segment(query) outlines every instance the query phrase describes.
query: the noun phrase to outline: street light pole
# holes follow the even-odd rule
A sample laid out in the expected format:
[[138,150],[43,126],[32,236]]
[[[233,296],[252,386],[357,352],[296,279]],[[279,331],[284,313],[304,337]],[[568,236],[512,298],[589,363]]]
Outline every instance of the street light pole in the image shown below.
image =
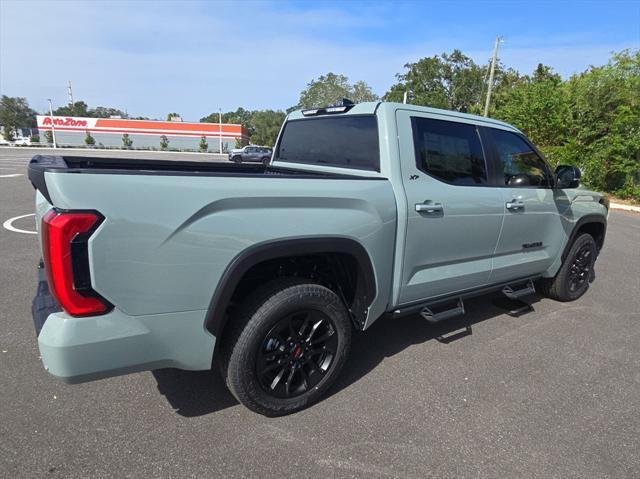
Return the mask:
[[219,153],[221,154],[223,153],[222,144],[222,123],[221,108],[219,108]]
[[57,147],[55,132],[55,127],[53,119],[52,104],[52,103],[51,99],[48,99],[49,106],[50,116],[52,131],[53,146],[55,150]]
[[488,115],[491,95],[493,83],[495,69],[495,65],[497,60],[497,56],[499,45],[501,41],[501,37],[497,36],[495,42],[491,64],[487,95],[485,105],[484,112],[484,116],[487,117]]

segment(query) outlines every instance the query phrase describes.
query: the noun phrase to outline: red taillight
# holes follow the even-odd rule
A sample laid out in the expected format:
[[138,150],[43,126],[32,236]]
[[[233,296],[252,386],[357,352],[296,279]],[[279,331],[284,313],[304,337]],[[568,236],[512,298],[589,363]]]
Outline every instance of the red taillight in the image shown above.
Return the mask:
[[[74,269],[76,274],[84,268],[88,278],[88,261],[86,266],[73,264],[79,260],[72,253],[72,241],[81,237],[83,233],[90,232],[102,218],[96,212],[60,212],[52,209],[43,217],[41,230],[44,262],[49,284],[50,291],[65,311],[72,315],[86,315],[106,312],[110,307],[90,290],[81,292],[75,286],[81,278],[74,278]],[[86,247],[87,234],[83,244],[79,245]]]

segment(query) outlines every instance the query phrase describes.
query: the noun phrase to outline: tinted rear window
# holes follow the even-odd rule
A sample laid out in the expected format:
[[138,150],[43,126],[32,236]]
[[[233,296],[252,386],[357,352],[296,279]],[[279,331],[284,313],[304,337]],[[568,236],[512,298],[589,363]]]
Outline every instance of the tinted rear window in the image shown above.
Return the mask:
[[276,157],[278,161],[326,166],[379,171],[379,153],[377,123],[375,115],[327,117],[291,121],[286,124],[279,143]]
[[417,164],[419,169],[446,182],[456,185],[481,185],[486,183],[487,176],[483,151],[475,125],[417,117],[412,117],[412,123]]

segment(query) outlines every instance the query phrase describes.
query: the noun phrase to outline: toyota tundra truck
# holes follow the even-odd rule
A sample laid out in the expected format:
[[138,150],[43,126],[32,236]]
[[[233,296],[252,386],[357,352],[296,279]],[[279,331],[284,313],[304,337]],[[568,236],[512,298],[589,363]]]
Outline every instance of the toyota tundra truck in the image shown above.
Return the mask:
[[116,159],[37,155],[29,164],[29,177],[36,190],[36,214],[43,259],[33,313],[42,361],[50,373],[69,383],[164,367],[201,371],[219,365],[228,388],[245,407],[267,416],[287,415],[321,399],[347,362],[353,332],[366,330],[383,314],[390,321],[407,314],[418,314],[429,324],[465,314],[465,299],[494,291],[516,299],[538,291],[558,301],[573,301],[584,295],[595,277],[594,264],[605,238],[609,199],[580,186],[580,169],[561,165],[554,172],[534,145],[515,127],[497,120],[431,108],[386,102],[353,103],[345,101],[333,106],[292,112],[285,118],[269,165]]

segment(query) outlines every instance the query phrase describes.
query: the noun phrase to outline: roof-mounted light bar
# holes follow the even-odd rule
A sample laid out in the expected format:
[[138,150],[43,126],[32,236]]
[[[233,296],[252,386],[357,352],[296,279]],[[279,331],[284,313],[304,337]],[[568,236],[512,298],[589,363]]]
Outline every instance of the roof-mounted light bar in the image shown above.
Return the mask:
[[303,116],[315,116],[325,114],[332,114],[343,113],[347,111],[355,105],[351,100],[344,98],[334,104],[326,107],[303,110],[302,111]]

